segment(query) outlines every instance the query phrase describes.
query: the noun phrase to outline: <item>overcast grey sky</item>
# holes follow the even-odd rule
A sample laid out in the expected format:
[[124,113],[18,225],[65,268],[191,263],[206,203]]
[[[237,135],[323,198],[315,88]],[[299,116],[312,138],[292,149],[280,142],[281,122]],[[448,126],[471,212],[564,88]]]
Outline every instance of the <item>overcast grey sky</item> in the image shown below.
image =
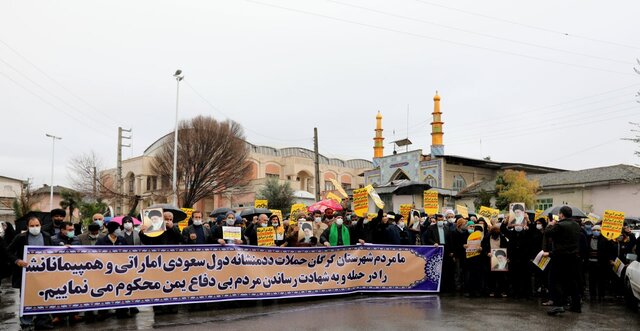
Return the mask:
[[[0,106],[2,117],[0,175],[32,180],[38,186],[50,181],[51,143],[45,132],[64,137],[56,145],[56,184],[68,184],[67,163],[74,155],[95,150],[108,167],[115,167],[117,127],[133,128],[133,148],[124,150],[127,157],[140,155],[145,148],[174,127],[176,83],[171,74],[181,68],[186,76],[181,88],[180,119],[186,119],[201,114],[239,121],[251,143],[277,147],[298,146],[312,148],[313,126],[319,127],[320,152],[330,157],[371,159],[376,111],[382,111],[385,142],[408,135],[416,147],[428,152],[433,93],[438,90],[442,98],[445,153],[474,157],[491,156],[492,160],[529,163],[572,169],[638,162],[632,143],[620,140],[631,135],[629,121],[640,122],[640,105],[634,95],[640,88],[640,76],[633,72],[636,57],[640,57],[639,1],[509,1],[377,0],[137,1],[49,1],[1,0],[0,5]],[[386,145],[385,154],[392,153],[391,145]]]

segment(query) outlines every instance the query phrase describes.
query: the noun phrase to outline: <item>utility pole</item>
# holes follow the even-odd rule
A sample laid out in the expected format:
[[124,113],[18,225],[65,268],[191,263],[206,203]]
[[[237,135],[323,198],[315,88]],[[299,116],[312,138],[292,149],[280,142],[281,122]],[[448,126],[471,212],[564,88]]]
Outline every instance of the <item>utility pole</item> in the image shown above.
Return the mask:
[[123,178],[122,175],[122,147],[130,147],[130,145],[123,145],[122,142],[123,139],[131,139],[131,136],[123,136],[122,132],[126,132],[130,133],[132,129],[123,129],[122,127],[118,127],[118,138],[117,161],[117,188],[118,196],[116,204],[116,209],[115,213],[118,215],[122,214],[124,206]]
[[320,201],[321,200],[320,189],[320,177],[319,162],[318,141],[318,132],[317,127],[314,127],[314,145],[315,167],[315,187],[316,185],[315,193],[315,197],[316,201]]
[[56,140],[60,140],[63,138],[55,136],[54,135],[46,134],[46,137],[52,138],[52,153],[51,174],[50,195],[50,210],[54,209],[53,208],[53,204],[54,176],[54,168],[55,146],[55,142]]

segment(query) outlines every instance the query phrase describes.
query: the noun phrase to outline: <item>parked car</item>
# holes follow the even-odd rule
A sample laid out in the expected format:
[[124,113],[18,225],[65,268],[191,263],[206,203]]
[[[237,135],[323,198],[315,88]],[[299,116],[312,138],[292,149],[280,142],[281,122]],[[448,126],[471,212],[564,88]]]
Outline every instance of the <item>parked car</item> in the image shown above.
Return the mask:
[[628,306],[633,309],[637,309],[640,301],[640,262],[636,261],[632,261],[626,268],[624,275],[625,285],[627,292],[625,296]]

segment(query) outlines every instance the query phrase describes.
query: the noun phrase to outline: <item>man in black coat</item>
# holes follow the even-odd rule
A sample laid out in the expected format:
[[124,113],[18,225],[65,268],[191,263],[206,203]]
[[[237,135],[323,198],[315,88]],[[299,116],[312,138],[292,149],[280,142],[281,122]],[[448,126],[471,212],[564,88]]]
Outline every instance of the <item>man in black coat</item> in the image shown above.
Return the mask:
[[548,312],[549,315],[556,315],[559,313],[564,313],[564,302],[567,295],[571,297],[571,306],[569,310],[580,314],[581,310],[580,295],[577,281],[580,277],[579,260],[581,230],[580,226],[576,221],[572,219],[572,209],[566,205],[560,208],[559,216],[559,221],[551,221],[545,232],[545,236],[552,240],[553,243],[551,252],[545,252],[545,255],[551,257],[550,271],[555,282],[556,290],[552,292],[554,297],[552,298],[554,305]]
[[[24,260],[24,250],[25,246],[52,246],[51,236],[47,233],[41,231],[41,224],[39,219],[35,217],[31,217],[27,222],[28,230],[16,236],[7,249],[9,260],[13,265],[13,271],[12,284],[13,288],[18,288],[22,291],[22,276],[22,269],[28,266],[30,263]],[[53,329],[51,322],[51,317],[48,315],[42,315],[20,316],[20,323],[23,328],[28,328],[34,326],[40,329]]]
[[422,245],[432,245],[437,247],[440,245],[444,245],[444,251],[442,269],[442,292],[452,292],[455,288],[455,264],[453,256],[454,255],[453,246],[453,239],[449,227],[445,225],[443,220],[439,219],[435,224],[429,226],[422,236],[421,241]]

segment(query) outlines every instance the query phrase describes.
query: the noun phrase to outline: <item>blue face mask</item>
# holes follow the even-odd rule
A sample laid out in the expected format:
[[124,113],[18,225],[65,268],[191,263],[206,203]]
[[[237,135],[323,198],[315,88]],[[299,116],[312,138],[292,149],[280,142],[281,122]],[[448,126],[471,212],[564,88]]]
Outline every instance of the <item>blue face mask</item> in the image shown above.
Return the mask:
[[593,236],[595,237],[599,237],[600,235],[600,231],[593,231]]
[[74,238],[75,236],[75,235],[74,231],[68,231],[66,234],[66,236],[70,239]]

